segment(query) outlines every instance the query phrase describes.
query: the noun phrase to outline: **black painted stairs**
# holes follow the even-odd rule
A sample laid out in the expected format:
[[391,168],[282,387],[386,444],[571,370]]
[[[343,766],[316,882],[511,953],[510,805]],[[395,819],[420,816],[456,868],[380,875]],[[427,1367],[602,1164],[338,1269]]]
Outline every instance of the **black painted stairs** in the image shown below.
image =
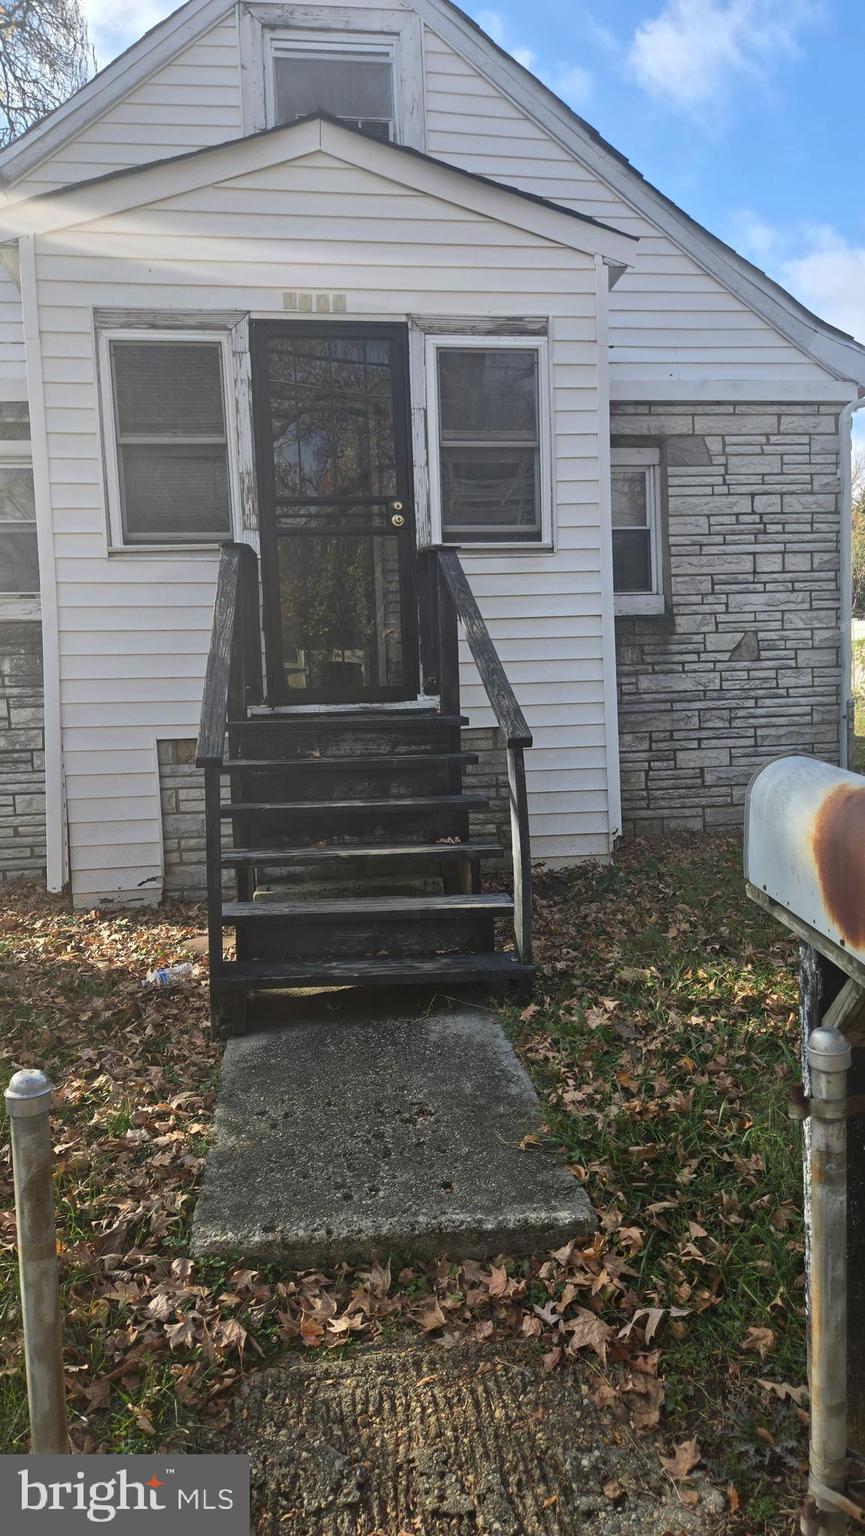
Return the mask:
[[[478,986],[496,992],[527,985],[535,972],[510,949],[497,947],[497,937],[514,913],[510,895],[481,890],[481,863],[503,856],[496,842],[471,840],[469,813],[488,804],[484,797],[463,791],[463,769],[478,759],[461,748],[462,716],[383,706],[375,709],[256,713],[228,724],[228,753],[222,771],[229,790],[221,811],[222,925],[236,932],[236,960],[224,960],[211,976],[214,1028],[224,1036],[245,1030],[247,997],[262,991],[370,985],[421,985],[444,991]],[[513,942],[508,924],[504,943]]]

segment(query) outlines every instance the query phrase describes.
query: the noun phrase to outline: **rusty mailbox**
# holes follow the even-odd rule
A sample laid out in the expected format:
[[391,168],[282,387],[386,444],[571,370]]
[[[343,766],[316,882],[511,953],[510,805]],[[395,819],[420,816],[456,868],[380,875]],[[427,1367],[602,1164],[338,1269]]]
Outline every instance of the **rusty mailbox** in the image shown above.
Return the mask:
[[[800,1011],[803,1028],[803,1084],[791,1094],[793,1112],[805,1122],[805,1211],[810,1234],[808,1274],[809,1304],[810,1467],[809,1492],[800,1523],[807,1536],[846,1531],[850,1520],[865,1522],[865,1509],[849,1495],[848,1429],[860,1416],[863,1337],[858,1306],[848,1311],[848,1213],[853,1243],[859,1224],[859,1206],[848,1207],[848,1119],[863,1112],[865,1100],[849,1094],[848,1076],[853,1060],[850,1041],[861,1027],[865,998],[865,777],[801,755],[772,761],[752,778],[747,795],[744,868],[747,894],[800,938]],[[853,1252],[853,1296],[857,1301],[857,1251]],[[859,1197],[856,1163],[852,1188]],[[848,1392],[848,1345],[851,1367]]]
[[746,803],[745,876],[748,894],[855,980],[865,985],[865,778],[809,757],[791,756],[772,761],[751,780]]

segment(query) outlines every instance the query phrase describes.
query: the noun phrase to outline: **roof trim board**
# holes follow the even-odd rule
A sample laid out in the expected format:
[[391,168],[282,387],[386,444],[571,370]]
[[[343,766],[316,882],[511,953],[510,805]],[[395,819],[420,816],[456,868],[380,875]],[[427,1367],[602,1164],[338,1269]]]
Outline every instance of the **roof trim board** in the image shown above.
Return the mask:
[[[622,155],[541,82],[489,38],[452,0],[412,0],[412,7],[433,31],[475,66],[566,149],[750,309],[836,378],[855,380],[865,393],[865,347],[819,318],[773,280],[698,223],[650,183]],[[186,4],[148,32],[49,117],[0,153],[0,177],[7,187],[25,174],[222,18],[236,9],[233,0],[188,0]]]
[[37,235],[93,221],[127,209],[175,197],[201,186],[222,182],[321,151],[342,162],[506,224],[581,253],[604,258],[616,274],[633,259],[637,239],[579,213],[435,159],[417,150],[378,141],[319,113],[307,119],[176,156],[100,176],[0,208],[0,239],[12,239],[23,234]]

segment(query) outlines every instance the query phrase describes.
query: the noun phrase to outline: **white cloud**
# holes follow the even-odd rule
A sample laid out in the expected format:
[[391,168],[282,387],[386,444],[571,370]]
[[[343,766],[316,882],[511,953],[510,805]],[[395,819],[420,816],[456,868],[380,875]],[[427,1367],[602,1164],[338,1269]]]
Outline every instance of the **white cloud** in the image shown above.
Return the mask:
[[506,22],[501,13],[495,10],[484,9],[476,13],[477,22],[490,37],[519,63],[533,72],[564,100],[575,106],[585,102],[592,90],[592,79],[588,70],[579,65],[558,64],[550,66],[545,65],[534,49],[513,39]]
[[833,325],[865,342],[865,244],[856,244],[831,225],[803,224],[789,229],[777,228],[748,210],[737,216],[735,242],[740,250],[777,280],[812,311]]
[[122,5],[116,0],[81,0],[81,8],[88,25],[91,43],[95,50],[98,67],[102,68],[120,52],[136,41],[150,28],[177,9],[178,0],[125,0]]
[[667,0],[659,14],[638,26],[629,51],[629,64],[639,83],[650,94],[681,109],[694,111],[718,99],[738,76],[765,77],[781,56],[795,53],[798,33],[815,12],[814,0]]

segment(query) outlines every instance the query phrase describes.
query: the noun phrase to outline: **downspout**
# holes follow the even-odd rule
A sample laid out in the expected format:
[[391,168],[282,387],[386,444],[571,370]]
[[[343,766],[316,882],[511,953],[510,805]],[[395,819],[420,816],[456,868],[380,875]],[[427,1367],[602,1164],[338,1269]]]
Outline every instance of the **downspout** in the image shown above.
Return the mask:
[[840,627],[841,709],[839,727],[839,762],[841,767],[852,770],[854,761],[854,722],[852,632],[853,617],[852,610],[852,423],[854,414],[865,406],[865,397],[843,405],[839,415],[840,492]]
[[59,648],[59,627],[53,522],[48,461],[48,447],[36,270],[35,236],[26,234],[19,238],[22,307],[29,406],[41,600],[44,704],[47,886],[50,891],[61,891],[66,884],[68,868],[60,703]]
[[621,772],[620,767],[615,617],[612,559],[611,449],[609,326],[609,292],[626,268],[595,255],[596,281],[597,408],[599,421],[598,464],[601,607],[601,633],[605,734],[605,757],[608,821],[608,843],[611,856],[622,829]]

